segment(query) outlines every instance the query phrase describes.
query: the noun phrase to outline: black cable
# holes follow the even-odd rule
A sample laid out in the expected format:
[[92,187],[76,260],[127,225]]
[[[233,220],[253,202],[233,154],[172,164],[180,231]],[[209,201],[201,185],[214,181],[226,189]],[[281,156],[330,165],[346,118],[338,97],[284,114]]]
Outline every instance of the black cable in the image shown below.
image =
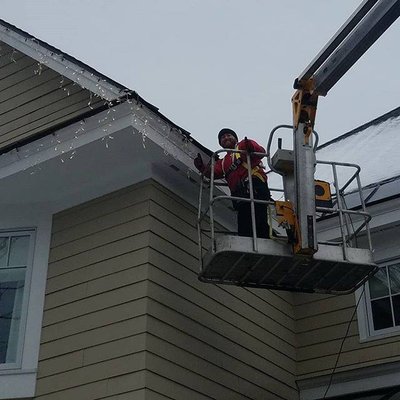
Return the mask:
[[383,396],[380,400],[390,400],[392,397],[400,392],[400,389],[397,387],[395,388],[388,393]]
[[347,338],[350,328],[352,322],[354,318],[358,308],[361,300],[365,292],[365,285],[364,285],[361,293],[351,318],[348,324],[345,335],[343,339],[339,350],[337,356],[335,364],[330,376],[329,382],[325,391],[324,395],[321,399],[325,399],[328,392],[331,386],[332,382],[339,360],[344,344],[344,343]]

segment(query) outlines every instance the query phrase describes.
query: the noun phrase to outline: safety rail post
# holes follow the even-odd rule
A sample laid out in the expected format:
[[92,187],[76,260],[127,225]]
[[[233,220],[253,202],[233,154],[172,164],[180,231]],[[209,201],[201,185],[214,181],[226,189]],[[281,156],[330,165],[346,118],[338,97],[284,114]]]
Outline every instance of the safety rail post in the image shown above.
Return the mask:
[[203,174],[201,175],[200,184],[199,196],[198,207],[197,226],[198,236],[199,256],[200,270],[201,272],[203,264],[202,260],[203,258],[202,253],[203,255],[202,248],[202,234],[201,229],[202,211],[202,206],[203,186]]
[[[361,181],[358,173],[357,178],[357,183],[359,190],[360,199],[363,211],[367,214],[364,197],[362,190]],[[369,225],[369,220],[366,220],[365,223],[367,237],[369,249],[372,251],[372,242]]]
[[335,189],[337,194],[338,209],[340,225],[340,229],[342,238],[342,246],[343,256],[344,260],[347,260],[347,252],[346,241],[343,228],[344,223],[343,218],[342,204],[340,196],[340,192],[338,182],[338,178],[337,173],[336,166],[333,162],[332,165],[334,180]]
[[212,252],[215,252],[216,245],[215,243],[215,239],[214,218],[213,208],[214,186],[214,177],[215,157],[216,153],[213,153],[212,156],[211,161],[210,182],[210,202],[209,206],[210,214],[210,226],[211,234]]
[[253,248],[256,253],[258,251],[257,240],[256,222],[255,217],[255,209],[254,198],[253,185],[251,171],[251,158],[249,153],[247,150],[246,154],[247,164],[247,170],[248,174],[250,202],[251,218],[253,238]]
[[337,195],[341,197],[341,202],[343,209],[342,209],[344,220],[344,225],[346,232],[346,241],[349,247],[354,247],[352,242],[351,244],[352,239],[351,234],[351,230],[349,224],[353,223],[352,222],[351,219],[349,215],[346,211],[347,210],[346,205],[345,196],[343,191],[342,191]]

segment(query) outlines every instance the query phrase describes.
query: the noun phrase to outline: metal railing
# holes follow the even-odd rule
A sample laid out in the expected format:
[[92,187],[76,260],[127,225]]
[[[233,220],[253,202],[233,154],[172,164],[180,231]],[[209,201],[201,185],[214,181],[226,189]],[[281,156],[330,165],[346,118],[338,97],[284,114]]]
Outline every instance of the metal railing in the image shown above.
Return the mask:
[[[335,245],[341,245],[343,249],[343,256],[346,261],[347,255],[346,249],[349,247],[357,247],[357,238],[359,234],[365,233],[367,240],[368,249],[372,251],[372,244],[369,223],[371,219],[371,215],[367,212],[360,177],[360,167],[356,164],[340,162],[317,160],[317,165],[326,165],[330,166],[333,178],[332,184],[335,190],[332,195],[335,201],[333,207],[329,208],[325,207],[316,207],[316,211],[321,213],[323,217],[329,214],[338,217],[339,221],[338,225],[340,233],[340,240],[320,242],[321,243]],[[346,181],[341,185],[339,184],[338,167],[350,168],[355,170]],[[346,207],[346,196],[351,195],[358,196],[359,203],[358,207],[354,207],[350,209]],[[359,226],[355,229],[352,217],[356,217]],[[355,184],[355,188],[346,193],[346,189]],[[360,208],[360,210],[355,210],[354,208]]]
[[[198,228],[198,234],[200,255],[202,252],[203,247],[202,242],[202,232],[206,231],[200,227],[202,223],[208,216],[209,220],[212,251],[215,251],[215,242],[216,232],[215,227],[214,208],[217,203],[226,200],[246,202],[250,203],[253,246],[253,250],[258,252],[257,239],[256,219],[255,214],[255,204],[266,204],[267,206],[274,205],[274,201],[255,199],[254,197],[254,193],[251,170],[251,156],[257,156],[261,158],[266,157],[266,153],[254,152],[249,153],[248,151],[235,149],[220,149],[212,154],[209,167],[210,169],[210,176],[208,180],[204,175],[200,185],[198,214],[198,220],[197,224]],[[247,176],[249,187],[249,197],[239,197],[226,194],[219,195],[215,195],[215,186],[227,186],[227,184],[215,178],[215,171],[214,171],[216,160],[220,153],[238,153],[246,155],[247,171],[248,175]],[[208,203],[204,211],[202,211],[203,205],[203,194],[205,185],[209,185],[209,190]]]
[[[203,177],[200,184],[198,214],[197,220],[200,261],[201,262],[203,251],[203,234],[209,232],[211,241],[211,251],[215,253],[215,243],[216,235],[215,208],[217,203],[228,200],[233,201],[249,202],[251,211],[252,241],[254,253],[258,251],[257,240],[257,233],[255,211],[255,204],[266,204],[268,209],[270,232],[270,238],[276,240],[286,239],[286,236],[272,235],[271,208],[275,203],[271,200],[263,200],[255,199],[251,171],[251,155],[269,158],[269,154],[256,152],[250,153],[244,150],[230,149],[221,149],[213,153],[209,166],[210,170],[209,178]],[[365,232],[369,250],[372,250],[371,236],[369,226],[371,216],[366,210],[360,178],[360,167],[355,164],[339,162],[316,160],[317,164],[330,166],[333,179],[331,183],[334,189],[332,193],[333,207],[316,207],[316,213],[320,213],[320,220],[328,216],[338,218],[338,226],[340,233],[340,237],[325,241],[319,241],[318,243],[342,247],[344,260],[348,260],[347,247],[357,247],[357,236]],[[238,197],[227,194],[216,194],[216,187],[227,187],[226,182],[215,177],[214,171],[216,160],[220,153],[240,153],[246,155],[249,187],[249,198]],[[352,195],[358,193],[360,210],[346,208],[346,189],[355,184],[356,188],[351,191]],[[353,168],[355,172],[341,185],[339,184],[338,167]],[[209,188],[208,202],[203,211],[203,199],[205,186]],[[202,228],[202,224],[208,217],[209,230]],[[357,219],[358,227],[354,228],[353,216]],[[279,127],[291,128],[291,126],[283,125]],[[230,234],[235,233],[225,231],[224,234]],[[267,148],[270,149],[270,141]]]

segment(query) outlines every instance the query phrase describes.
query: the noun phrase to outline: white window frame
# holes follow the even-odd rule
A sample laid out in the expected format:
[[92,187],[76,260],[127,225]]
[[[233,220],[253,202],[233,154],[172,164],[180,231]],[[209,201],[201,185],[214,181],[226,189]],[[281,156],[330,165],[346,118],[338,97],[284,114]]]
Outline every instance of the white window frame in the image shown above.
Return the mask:
[[9,336],[11,336],[13,333],[17,335],[17,342],[11,344],[16,347],[16,358],[15,362],[10,362],[0,363],[0,371],[3,370],[20,368],[22,360],[22,346],[25,330],[30,289],[32,272],[33,252],[35,241],[35,229],[23,230],[15,229],[13,230],[0,230],[0,238],[5,237],[29,236],[29,246],[24,281],[24,288],[22,294],[23,298],[22,300],[20,322],[18,329],[16,331],[15,322],[11,323]]
[[27,271],[26,282],[28,286],[25,293],[22,313],[23,317],[21,321],[17,363],[0,364],[0,399],[8,399],[32,397],[35,395],[41,331],[44,305],[44,301],[51,233],[52,214],[42,206],[33,206],[27,207],[12,206],[0,208],[0,232],[8,232],[6,233],[33,231],[33,244],[30,248],[32,257],[30,272]]
[[[400,335],[400,326],[394,326],[389,328],[378,330],[374,329],[372,312],[369,286],[367,283],[356,291],[356,300],[360,302],[357,312],[358,323],[360,335],[360,341],[364,342],[381,339],[393,336]],[[380,268],[389,267],[392,265],[400,264],[400,258],[396,257],[379,263]]]

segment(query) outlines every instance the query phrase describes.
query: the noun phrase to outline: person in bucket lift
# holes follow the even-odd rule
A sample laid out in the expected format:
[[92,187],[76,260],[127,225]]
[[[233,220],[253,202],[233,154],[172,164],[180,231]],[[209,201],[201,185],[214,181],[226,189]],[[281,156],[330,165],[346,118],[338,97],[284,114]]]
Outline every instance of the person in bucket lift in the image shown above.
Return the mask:
[[[218,135],[218,141],[222,148],[229,149],[247,150],[250,154],[251,158],[251,170],[254,198],[261,200],[270,200],[271,198],[267,182],[267,177],[261,164],[262,156],[251,154],[255,152],[265,153],[265,149],[255,141],[245,138],[239,142],[237,134],[231,129],[227,128],[223,128]],[[224,158],[216,160],[214,171],[214,175],[216,179],[225,178],[230,189],[232,196],[246,198],[250,197],[249,191],[247,158],[245,153],[228,152]],[[251,202],[233,200],[233,204],[237,213],[238,235],[242,236],[253,237],[251,217]],[[269,228],[267,216],[267,204],[254,203],[255,207],[256,233],[258,238],[269,238]],[[197,169],[206,176],[210,178],[210,165],[205,165],[200,154],[194,159],[194,164]]]

